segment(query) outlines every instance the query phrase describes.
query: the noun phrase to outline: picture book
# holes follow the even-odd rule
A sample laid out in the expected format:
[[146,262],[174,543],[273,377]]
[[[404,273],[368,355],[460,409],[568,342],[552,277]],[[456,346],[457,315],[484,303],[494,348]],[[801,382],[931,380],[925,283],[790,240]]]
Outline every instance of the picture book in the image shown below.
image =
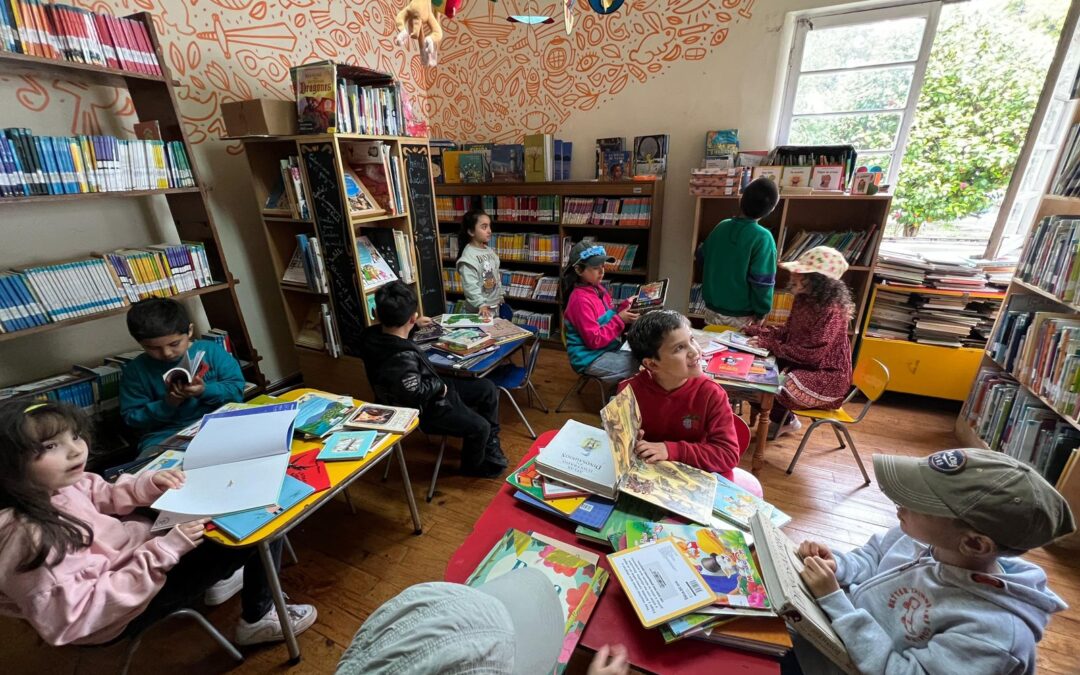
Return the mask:
[[333,64],[325,63],[317,63],[296,67],[292,70],[295,89],[294,93],[298,111],[298,129],[301,134],[313,134],[324,133],[336,127],[336,84]]
[[609,547],[611,535],[624,533],[627,523],[632,520],[644,520],[664,522],[677,522],[673,519],[666,516],[662,509],[646,502],[623,495],[621,495],[609,518],[602,528],[597,529],[580,526],[575,529],[575,534],[580,538],[595,542]]
[[392,281],[397,280],[397,276],[367,236],[358,236],[356,240],[357,244],[357,262],[360,268],[362,289],[366,293],[376,289]]
[[666,303],[666,297],[669,281],[669,279],[663,279],[656,281],[642,284],[630,308],[635,311],[648,311],[654,309],[662,308]]
[[497,144],[492,149],[491,163],[492,181],[500,183],[521,182],[525,181],[525,169],[524,146],[520,144]]
[[212,521],[220,530],[232,539],[238,541],[246,538],[316,491],[313,487],[286,474],[276,502],[268,506],[216,517]]
[[297,401],[299,405],[294,430],[301,437],[307,439],[320,439],[340,427],[349,417],[355,408],[351,399],[346,398],[347,402],[329,398],[312,393],[303,396]]
[[753,365],[754,355],[729,350],[711,356],[705,372],[722,378],[726,377],[740,379],[748,375]]
[[763,177],[767,178],[775,183],[779,186],[782,178],[783,166],[761,165],[753,168],[751,176],[752,180]]
[[717,480],[717,488],[713,511],[716,515],[746,531],[750,529],[749,522],[752,515],[759,511],[765,514],[775,526],[781,527],[791,521],[791,517],[781,511],[771,504],[751,493],[735,483],[715,473]]
[[507,482],[526,494],[545,502],[549,506],[564,514],[572,514],[585,500],[585,496],[578,495],[555,498],[548,498],[544,496],[542,487],[543,479],[536,470],[535,459],[528,462],[510,474],[507,478]]
[[618,550],[646,545],[670,536],[681,552],[697,570],[709,587],[717,596],[716,605],[764,610],[763,614],[772,615],[764,586],[745,539],[740,531],[688,525],[641,521],[629,521],[623,536],[613,536],[612,547]]
[[757,512],[750,518],[750,527],[756,543],[756,551],[763,579],[773,608],[781,616],[788,620],[789,626],[814,645],[817,649],[845,672],[853,674],[858,672],[840,638],[833,629],[829,619],[806,587],[800,576],[804,564],[797,554],[797,546],[761,512]]
[[385,156],[388,152],[388,147],[379,142],[350,143],[347,163],[352,173],[365,187],[370,195],[384,212],[394,215],[398,213],[397,205],[391,191],[390,170]]
[[349,208],[349,215],[353,217],[369,217],[384,214],[385,210],[375,199],[364,184],[358,171],[358,167],[351,165],[344,165],[342,176],[345,187],[346,197]]
[[345,427],[355,429],[372,429],[396,434],[400,434],[409,430],[420,413],[415,409],[383,405],[379,404],[365,403],[359,407],[350,419],[345,423]]
[[291,402],[208,414],[186,450],[184,461],[186,480],[182,488],[168,490],[151,505],[156,509],[188,514],[216,515],[266,506],[275,503],[289,461],[294,425],[298,404]]
[[481,329],[497,344],[503,344],[519,340],[527,339],[534,334],[510,321],[500,318],[494,318],[492,324]]
[[769,355],[768,350],[757,346],[751,343],[750,337],[738,332],[728,330],[715,335],[710,334],[712,341],[722,344],[740,351],[764,357]]
[[631,153],[628,151],[607,151],[602,154],[603,165],[603,173],[600,180],[613,181],[625,180],[632,177]]
[[783,189],[798,191],[803,189],[810,190],[811,167],[803,166],[784,166],[783,168],[780,186]]
[[551,672],[557,675],[564,671],[608,579],[608,573],[594,562],[580,558],[569,549],[536,538],[526,533],[511,528],[495,545],[465,583],[471,586],[478,586],[523,566],[540,571],[550,579],[558,595],[565,619],[565,638],[559,659]]
[[459,169],[462,183],[481,183],[485,182],[487,176],[485,156],[481,153],[475,152],[463,152],[459,157]]
[[669,537],[643,546],[631,548],[608,555],[607,560],[631,603],[641,623],[648,629],[715,603],[716,597],[697,570],[678,548],[673,538]]
[[634,163],[633,176],[638,177],[646,177],[663,178],[666,172],[669,136],[665,134],[659,135],[650,135],[635,137],[634,142]]
[[156,456],[148,463],[136,471],[132,474],[137,476],[149,471],[159,471],[169,469],[178,469],[182,468],[184,456],[184,452],[177,450],[168,450]]
[[444,335],[445,331],[440,324],[436,322],[432,322],[426,326],[416,328],[410,337],[414,343],[422,344],[434,341]]
[[526,182],[543,182],[553,180],[554,159],[553,154],[553,138],[551,134],[531,134],[524,137],[525,176]]
[[479,327],[488,326],[493,324],[493,318],[485,319],[479,314],[444,314],[434,319],[444,327],[461,328]]
[[435,344],[437,348],[459,355],[470,354],[494,344],[493,339],[485,332],[479,328],[456,328],[445,333]]
[[604,158],[607,152],[622,152],[624,149],[624,138],[619,137],[617,138],[602,138],[596,140],[596,178],[603,179],[606,174],[604,162]]
[[464,151],[450,149],[442,152],[442,171],[445,183],[450,184],[462,183],[460,172],[460,157]]
[[204,376],[209,370],[209,364],[202,363],[206,352],[201,350],[195,353],[194,358],[186,351],[179,364],[166,371],[163,375],[163,379],[168,387],[176,384],[187,385]]
[[310,486],[318,493],[331,488],[331,481],[325,463],[318,460],[319,449],[315,448],[297,454],[291,455],[286,472],[287,475]]
[[706,159],[737,155],[739,150],[738,129],[726,129],[724,130],[707,131],[706,135],[704,156]]
[[378,432],[371,430],[354,432],[338,432],[331,435],[327,438],[317,457],[321,461],[338,461],[363,459],[374,446]]
[[810,182],[810,186],[814,191],[827,192],[842,192],[844,188],[845,167],[838,165],[833,166],[813,166]]
[[640,411],[631,388],[624,388],[601,411],[603,431],[570,419],[536,458],[538,470],[542,475],[614,500],[620,491],[695,522],[706,524],[710,522],[717,481],[712,474],[678,462],[664,461],[650,464],[638,459],[633,450],[640,427]]

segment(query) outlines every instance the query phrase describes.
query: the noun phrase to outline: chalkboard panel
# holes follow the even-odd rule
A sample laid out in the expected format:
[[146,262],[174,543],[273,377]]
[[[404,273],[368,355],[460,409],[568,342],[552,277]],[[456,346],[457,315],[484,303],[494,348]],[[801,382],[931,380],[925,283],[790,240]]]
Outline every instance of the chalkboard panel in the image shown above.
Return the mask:
[[317,234],[325,261],[338,331],[344,353],[351,356],[359,356],[359,336],[364,327],[364,300],[358,289],[350,233],[351,225],[343,208],[343,201],[338,181],[333,143],[301,144],[301,153],[312,194],[312,206]]
[[440,252],[436,216],[431,182],[429,153],[427,145],[403,145],[409,206],[413,227],[413,237],[417,251],[422,312],[429,317],[445,313],[445,299],[439,261]]

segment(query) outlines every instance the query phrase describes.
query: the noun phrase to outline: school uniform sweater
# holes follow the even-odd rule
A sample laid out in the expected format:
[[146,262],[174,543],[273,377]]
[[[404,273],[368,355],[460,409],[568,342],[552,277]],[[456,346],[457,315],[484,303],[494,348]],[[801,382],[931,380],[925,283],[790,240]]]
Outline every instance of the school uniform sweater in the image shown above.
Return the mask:
[[112,485],[93,473],[84,473],[76,484],[60,489],[50,500],[55,508],[88,524],[93,532],[92,545],[66,554],[62,561],[23,572],[17,568],[33,542],[33,528],[21,520],[10,507],[0,511],[0,613],[26,620],[49,645],[100,644],[116,638],[144,609],[165,584],[166,572],[176,565],[182,555],[196,546],[175,527],[164,534],[151,534],[149,520],[137,517],[122,518],[138,507],[150,505],[164,492],[152,482],[153,471],[136,477],[124,474]]
[[736,317],[751,316],[764,317],[771,311],[776,269],[776,245],[771,232],[756,221],[745,218],[731,218],[717,224],[703,244],[703,296],[707,308],[720,314]]
[[630,385],[640,407],[645,441],[665,443],[670,460],[684,463],[706,471],[718,473],[729,480],[733,479],[733,468],[738,465],[741,455],[734,425],[732,410],[726,392],[712,380],[703,376],[691,378],[676,390],[668,391],[657,384],[649,372],[644,370],[619,384],[619,391]]
[[163,441],[170,436],[226,403],[243,401],[244,378],[238,361],[215,342],[204,340],[193,341],[188,351],[190,356],[204,350],[204,363],[210,367],[204,376],[205,390],[201,396],[187,399],[178,406],[172,407],[165,401],[167,390],[163,377],[165,372],[179,364],[180,359],[174,362],[159,361],[143,353],[123,367],[120,391],[120,405],[122,418],[127,425],[144,433],[139,449],[144,449]]

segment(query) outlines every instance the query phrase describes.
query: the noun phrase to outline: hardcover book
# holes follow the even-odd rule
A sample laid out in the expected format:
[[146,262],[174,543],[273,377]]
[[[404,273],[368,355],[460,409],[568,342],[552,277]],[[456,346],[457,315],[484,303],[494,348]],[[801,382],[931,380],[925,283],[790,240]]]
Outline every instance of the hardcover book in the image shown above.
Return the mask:
[[371,429],[398,434],[408,431],[419,414],[419,410],[378,404],[366,403],[360,406],[344,426],[353,429]]
[[726,129],[724,130],[706,131],[705,151],[704,155],[706,159],[725,157],[733,157],[739,152],[738,129]]
[[311,440],[322,438],[343,424],[349,417],[354,409],[350,398],[348,403],[311,393],[298,399],[298,410],[294,428],[295,432],[303,438]]
[[462,183],[484,183],[487,177],[485,158],[483,154],[478,152],[462,152],[459,157],[459,170]]
[[558,595],[565,619],[565,637],[560,656],[552,672],[556,675],[564,671],[591,615],[608,578],[608,573],[591,560],[586,560],[573,553],[574,547],[566,548],[534,537],[527,533],[510,529],[495,545],[465,583],[471,586],[479,586],[519,567],[528,567],[539,571],[549,578]]
[[525,169],[524,148],[523,144],[500,144],[494,146],[492,150],[491,163],[492,178],[493,182],[502,183],[521,182],[525,181]]
[[286,474],[277,502],[268,506],[215,517],[212,521],[219,529],[232,539],[239,541],[249,536],[316,491],[313,487]]
[[554,157],[553,138],[550,134],[531,134],[524,137],[525,177],[526,182],[543,182],[553,180]]
[[726,350],[711,357],[706,368],[706,372],[722,378],[726,377],[740,379],[745,377],[749,374],[754,362],[754,355],[742,353],[731,350]]
[[604,162],[604,157],[608,151],[621,152],[624,150],[624,139],[620,137],[618,138],[602,138],[596,140],[596,178],[603,179],[606,174]]
[[647,311],[655,309],[663,308],[666,303],[666,297],[669,279],[662,279],[657,281],[643,284],[634,298],[631,309],[635,311]]
[[600,180],[612,181],[629,180],[632,176],[631,152],[627,151],[605,151],[602,156],[602,161],[603,173]]
[[700,573],[680,551],[671,537],[643,546],[624,550],[609,555],[607,559],[643,626],[650,628],[687,614],[715,602],[716,596],[705,583]]
[[633,173],[634,177],[644,177],[663,178],[666,172],[669,137],[665,134],[634,137],[634,159],[635,163]]
[[750,529],[749,522],[752,515],[759,511],[767,515],[771,522],[777,527],[781,527],[791,521],[791,517],[781,511],[771,504],[751,493],[735,483],[715,473],[718,480],[713,510],[714,514],[746,531]]
[[398,278],[394,272],[380,254],[376,248],[366,236],[358,236],[357,240],[357,262],[360,268],[362,290],[366,293],[374,290]]
[[337,94],[334,65],[330,63],[318,63],[294,67],[293,76],[298,113],[298,129],[301,134],[316,134],[331,131],[337,126],[336,115],[337,111],[336,100]]
[[355,217],[366,217],[380,215],[386,212],[379,204],[365,185],[359,173],[361,166],[345,165],[343,169],[343,181],[345,185],[346,199],[349,206],[349,215]]

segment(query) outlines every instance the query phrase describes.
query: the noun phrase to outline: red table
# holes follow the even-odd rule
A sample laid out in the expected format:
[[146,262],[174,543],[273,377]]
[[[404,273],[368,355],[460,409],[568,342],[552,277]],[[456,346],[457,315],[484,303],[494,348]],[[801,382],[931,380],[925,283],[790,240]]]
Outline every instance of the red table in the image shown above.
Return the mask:
[[[606,560],[606,555],[601,555],[601,566],[611,574],[579,644],[594,652],[606,644],[621,643],[627,647],[631,662],[636,668],[657,673],[689,673],[716,672],[773,675],[779,673],[779,663],[771,658],[689,639],[665,646],[658,629],[645,629],[640,623]],[[513,498],[513,487],[505,483],[475,524],[472,532],[450,558],[444,577],[446,581],[463,583],[498,540],[509,529],[537,532],[601,554],[611,552],[597,544],[575,537],[572,524],[521,504]],[[539,449],[547,444],[558,430],[553,430],[540,435],[522,461],[522,465],[538,453]]]

